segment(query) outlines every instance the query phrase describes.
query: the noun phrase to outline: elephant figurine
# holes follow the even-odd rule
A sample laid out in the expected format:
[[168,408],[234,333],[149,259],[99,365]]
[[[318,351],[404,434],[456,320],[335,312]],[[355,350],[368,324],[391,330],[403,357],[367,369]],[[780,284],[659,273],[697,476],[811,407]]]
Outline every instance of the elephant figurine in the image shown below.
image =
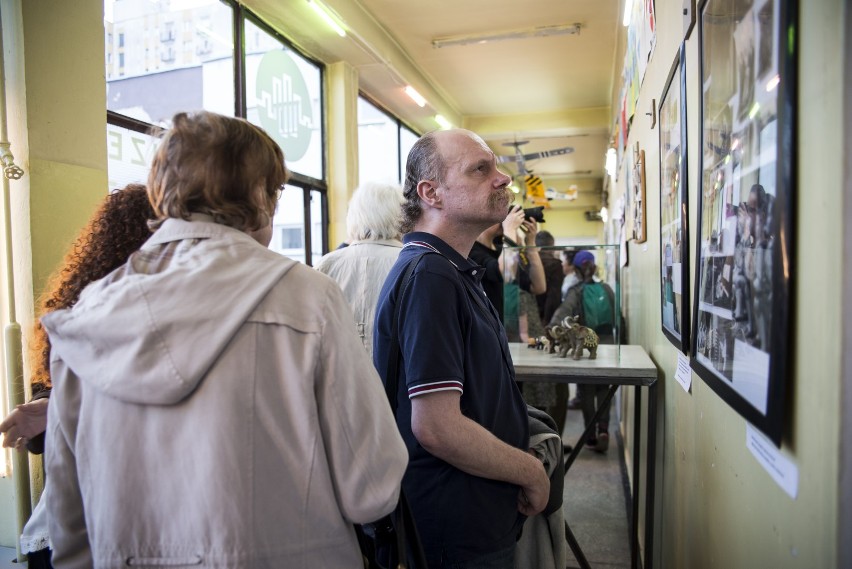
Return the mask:
[[567,335],[572,341],[573,360],[579,360],[584,349],[588,350],[589,354],[589,359],[596,359],[596,353],[599,342],[599,337],[595,331],[579,324],[579,315],[577,316],[564,318],[561,326],[567,330]]
[[558,357],[565,358],[570,350],[573,349],[575,343],[570,329],[559,325],[545,327],[546,335],[549,341],[548,353],[553,354],[558,346],[559,350]]

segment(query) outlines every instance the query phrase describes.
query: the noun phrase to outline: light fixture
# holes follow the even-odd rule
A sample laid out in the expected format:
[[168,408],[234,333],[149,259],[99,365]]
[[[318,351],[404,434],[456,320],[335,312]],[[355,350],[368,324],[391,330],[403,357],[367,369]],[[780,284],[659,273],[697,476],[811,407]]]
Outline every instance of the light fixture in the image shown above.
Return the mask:
[[420,107],[424,107],[426,103],[426,99],[410,85],[407,85],[404,90],[407,95]]
[[623,17],[623,26],[628,27],[631,21],[632,9],[634,0],[625,0],[624,12]]
[[601,219],[605,224],[608,220],[608,208],[605,206],[603,206],[600,211],[600,215]]
[[342,26],[338,23],[327,7],[314,0],[307,0],[310,6],[340,37],[345,37],[346,33]]
[[442,129],[446,130],[451,129],[453,125],[449,122],[446,118],[439,114],[433,116],[435,121]]
[[487,42],[538,37],[542,37],[574,34],[579,35],[582,26],[578,23],[568,24],[545,26],[474,35],[445,37],[433,39],[432,44],[434,48],[439,48],[472,44],[482,44]]
[[614,176],[616,172],[616,150],[611,147],[606,151],[605,165],[605,169],[607,173],[610,177]]

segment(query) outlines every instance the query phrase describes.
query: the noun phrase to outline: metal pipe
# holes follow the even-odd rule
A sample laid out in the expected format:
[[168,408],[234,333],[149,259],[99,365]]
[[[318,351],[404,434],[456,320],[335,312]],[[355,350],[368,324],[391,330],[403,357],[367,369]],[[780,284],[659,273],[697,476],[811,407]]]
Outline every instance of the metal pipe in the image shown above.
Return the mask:
[[[15,286],[12,239],[12,225],[10,188],[9,179],[20,179],[24,171],[14,164],[14,158],[11,152],[7,129],[5,62],[5,51],[3,47],[2,14],[0,12],[0,159],[3,169],[2,186],[4,209],[4,216],[3,220],[5,243],[6,302],[9,322],[4,329],[4,353],[9,407],[7,411],[24,402],[24,396],[21,328],[16,319]],[[31,501],[28,456],[26,452],[12,452],[12,472],[15,491],[16,535],[20,536],[24,526],[31,514]],[[26,555],[21,553],[20,540],[16,539],[16,554],[19,562],[26,562]]]

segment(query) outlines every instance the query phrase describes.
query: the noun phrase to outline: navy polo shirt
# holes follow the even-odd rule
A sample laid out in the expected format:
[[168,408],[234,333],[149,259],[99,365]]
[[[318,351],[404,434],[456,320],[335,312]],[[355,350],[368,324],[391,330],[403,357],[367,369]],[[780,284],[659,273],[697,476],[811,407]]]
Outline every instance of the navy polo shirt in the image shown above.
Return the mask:
[[[480,285],[484,269],[466,259],[434,235],[418,232],[405,235],[405,244],[380,293],[374,331],[374,361],[382,380],[386,381],[390,331],[401,279],[409,263],[422,256],[402,301],[399,323],[400,360],[397,423],[408,448],[410,461],[403,483],[431,566],[444,560],[465,561],[509,547],[516,541],[524,518],[517,510],[519,486],[467,474],[422,449],[411,431],[411,398],[445,390],[461,392],[461,412],[506,443],[523,450],[528,448],[529,434],[526,406],[516,385],[505,332]],[[482,295],[480,306],[473,294]]]

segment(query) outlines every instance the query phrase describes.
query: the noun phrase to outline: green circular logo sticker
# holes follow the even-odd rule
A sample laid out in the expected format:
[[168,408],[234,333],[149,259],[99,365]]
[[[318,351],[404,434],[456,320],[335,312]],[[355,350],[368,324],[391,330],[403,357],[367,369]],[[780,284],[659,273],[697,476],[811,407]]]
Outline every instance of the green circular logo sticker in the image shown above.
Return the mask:
[[313,122],[312,107],[305,82],[296,64],[284,50],[272,50],[263,55],[258,68],[256,83],[257,108],[261,125],[267,132],[281,147],[285,154],[287,162],[297,161],[305,155],[311,139]]

